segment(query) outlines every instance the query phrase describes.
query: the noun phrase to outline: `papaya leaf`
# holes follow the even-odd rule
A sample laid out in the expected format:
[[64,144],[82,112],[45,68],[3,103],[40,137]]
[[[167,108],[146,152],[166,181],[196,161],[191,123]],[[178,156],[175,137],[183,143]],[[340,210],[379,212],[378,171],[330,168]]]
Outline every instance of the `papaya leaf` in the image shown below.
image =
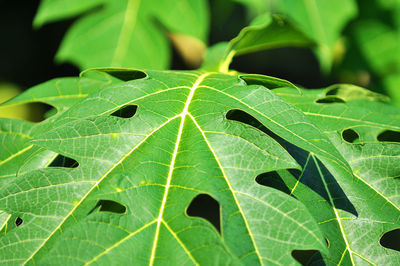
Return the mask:
[[2,211],[0,211],[0,232],[4,230],[3,229],[7,224],[8,218],[9,220],[10,215],[9,215],[6,213]]
[[[297,30],[304,35],[300,38],[297,36],[293,36],[292,40],[292,45],[296,45],[295,38],[297,37],[297,42],[305,37],[313,41],[315,45],[312,47],[318,58],[322,69],[326,72],[330,71],[332,64],[340,59],[345,48],[345,43],[342,39],[342,31],[357,14],[357,3],[353,0],[339,0],[334,2],[327,0],[280,0],[282,1],[268,0],[261,1],[255,0],[234,0],[245,6],[248,10],[249,15],[253,18],[264,14],[284,16],[286,21],[290,21],[292,25],[295,25]],[[394,1],[387,1],[383,0],[380,2],[385,2],[385,5],[393,9]]]
[[[276,134],[312,153],[335,174],[352,179],[351,169],[332,143],[298,110],[261,85],[248,85],[238,76],[200,71],[185,72],[171,71],[146,71],[146,77],[112,85],[89,95],[47,123],[53,128],[34,139],[31,144],[61,155],[77,164],[70,167],[61,166],[38,169],[20,175],[0,192],[0,209],[19,218],[19,225],[11,229],[0,239],[1,247],[0,258],[2,262],[47,264],[84,263],[125,263],[133,261],[146,264],[165,263],[180,264],[298,264],[291,254],[293,250],[306,249],[327,252],[326,244],[311,214],[300,201],[262,183],[259,176],[265,173],[288,169],[301,169],[291,156],[271,137],[250,124],[239,121],[241,112],[254,117]],[[207,194],[218,203],[220,212],[219,226],[215,227],[203,218],[191,216],[188,210],[196,196]],[[129,76],[130,70],[120,72],[119,76]]]
[[399,109],[384,102],[378,102],[388,100],[385,96],[373,92],[367,93],[358,87],[346,86],[346,93],[341,92],[339,88],[344,85],[335,85],[326,89],[314,90],[303,90],[303,96],[299,97],[297,91],[290,88],[280,88],[273,91],[298,108],[314,122],[319,128],[328,133],[333,132],[341,132],[350,129],[356,132],[359,136],[359,142],[376,142],[379,134],[386,130],[396,131],[400,132],[400,118]]
[[[101,72],[93,70],[84,74],[85,77],[78,78],[72,77],[54,79],[33,87],[1,105],[2,106],[16,106],[28,103],[33,103],[40,102],[54,107],[54,114],[51,118],[39,123],[33,123],[21,120],[2,118],[0,124],[0,186],[17,175],[33,169],[44,167],[48,165],[58,155],[53,152],[34,145],[30,142],[34,137],[43,133],[51,128],[48,122],[54,120],[63,112],[73,105],[89,95],[105,86],[121,82],[121,79],[117,78],[115,72],[110,75],[103,71]],[[137,73],[132,70],[132,74]]]
[[[363,20],[354,25],[353,30],[356,41],[361,51],[372,70],[376,75],[380,76],[387,92],[392,99],[394,104],[400,107],[400,95],[398,91],[398,87],[400,83],[400,47],[400,25],[393,27],[376,20]],[[400,5],[396,8],[400,9]],[[395,15],[396,19],[399,15]]]
[[[350,97],[342,102],[318,102],[321,97],[326,99],[327,94],[332,93],[332,88],[313,91],[306,91],[303,96],[299,96],[293,89],[282,88],[273,91],[301,110],[327,134],[351,167],[356,180],[347,180],[338,175],[333,180],[331,175],[312,154],[293,146],[288,147],[292,155],[304,169],[301,173],[283,171],[279,172],[291,194],[303,202],[314,216],[330,245],[328,254],[322,254],[323,261],[338,265],[347,265],[370,264],[374,265],[387,264],[395,265],[400,263],[400,257],[399,252],[383,247],[380,242],[382,236],[386,233],[399,228],[400,203],[398,194],[400,170],[398,162],[400,158],[400,147],[399,140],[394,133],[400,134],[400,117],[398,109],[385,103],[372,101],[371,95],[361,94],[359,98]],[[392,132],[392,138],[382,141],[383,132]],[[320,183],[316,182],[316,176],[320,179]],[[311,183],[314,189],[310,191]],[[284,146],[289,144],[282,142]],[[350,133],[355,134],[352,138]]]
[[34,21],[36,27],[51,22],[79,16],[77,20],[71,27],[64,38],[55,59],[62,62],[66,61],[76,63],[82,70],[91,67],[132,67],[164,69],[169,65],[170,57],[170,51],[166,32],[180,35],[193,37],[203,44],[197,52],[201,53],[207,36],[208,28],[208,10],[206,0],[184,0],[177,2],[173,0],[142,1],[132,0],[96,0],[84,1],[42,0]]
[[233,1],[241,4],[247,7],[247,11],[248,15],[249,16],[253,17],[263,13],[269,12],[270,10],[270,5],[271,5],[270,1],[260,0],[233,0]]
[[218,44],[210,48],[202,67],[205,69],[210,70],[218,69],[223,72],[227,72],[230,64],[234,56],[275,48],[293,46],[311,46],[315,43],[311,39],[305,36],[297,27],[280,16],[276,15],[272,16],[268,14],[264,14],[255,18],[250,25],[242,29],[238,35],[227,44]]
[[315,41],[318,45],[316,52],[321,64],[322,69],[326,71],[330,70],[332,63],[335,58],[335,46],[339,45],[341,34],[342,31],[349,21],[357,15],[357,5],[355,0],[340,0],[336,1],[322,0],[286,0],[284,1],[278,1],[274,2],[275,6],[275,12],[285,15],[295,22],[298,27],[310,38]]
[[54,153],[50,151],[44,152],[39,156],[34,159],[32,156],[38,152],[38,150],[44,150],[39,147],[35,147],[29,142],[33,139],[32,132],[33,123],[18,120],[8,119],[0,119],[0,149],[1,147],[0,156],[0,183],[1,189],[11,179],[15,177],[17,173],[25,163],[28,171],[46,165],[45,162],[51,159]]

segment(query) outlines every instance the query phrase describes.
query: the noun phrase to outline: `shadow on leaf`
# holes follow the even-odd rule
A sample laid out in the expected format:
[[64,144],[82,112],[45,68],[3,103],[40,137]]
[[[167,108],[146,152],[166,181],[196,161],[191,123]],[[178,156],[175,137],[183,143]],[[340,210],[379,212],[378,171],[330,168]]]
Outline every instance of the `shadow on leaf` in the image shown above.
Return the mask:
[[[312,155],[308,152],[288,142],[271,131],[263,125],[255,118],[251,115],[241,110],[235,109],[227,112],[226,117],[228,120],[232,120],[247,124],[262,131],[274,139],[287,150],[290,155],[296,160],[298,164],[302,167],[303,171],[289,169],[289,172],[301,183],[310,188],[321,196],[330,204],[331,204],[330,196],[332,198],[335,207],[351,213],[356,216],[359,216],[353,204],[349,200],[340,186],[332,175],[319,159]],[[274,181],[270,181],[272,185]],[[330,190],[328,194],[327,188]]]
[[314,260],[319,258],[320,257],[322,259],[321,253],[317,250],[293,250],[291,254],[292,254],[292,257],[302,265],[310,265],[311,261],[315,261]]
[[290,190],[276,171],[272,171],[274,172],[269,172],[258,175],[255,180],[258,184],[265,186],[271,187],[281,191],[289,195],[290,195],[291,191]]

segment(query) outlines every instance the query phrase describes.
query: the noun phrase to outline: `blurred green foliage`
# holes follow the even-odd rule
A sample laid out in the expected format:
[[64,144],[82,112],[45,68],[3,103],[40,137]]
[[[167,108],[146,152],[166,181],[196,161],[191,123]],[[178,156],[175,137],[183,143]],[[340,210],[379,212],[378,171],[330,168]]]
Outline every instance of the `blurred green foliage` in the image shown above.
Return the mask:
[[[301,34],[314,42],[310,49],[296,48],[298,41],[294,35],[292,42],[283,45],[256,49],[257,53],[233,59],[232,67],[242,72],[267,74],[285,78],[306,87],[322,87],[332,83],[352,83],[389,95],[394,103],[400,107],[400,93],[397,88],[400,84],[400,0],[337,0],[214,0],[178,1],[164,0],[150,1],[106,0],[72,1],[37,0],[23,7],[9,2],[3,10],[3,22],[11,20],[9,8],[24,18],[0,29],[7,40],[0,47],[5,63],[0,68],[0,78],[17,84],[22,88],[36,84],[57,76],[75,75],[79,72],[70,62],[82,70],[91,67],[118,66],[139,68],[182,69],[197,67],[205,55],[206,43],[210,47],[233,38],[244,27],[258,16],[280,15],[287,24],[297,29]],[[272,29],[263,36],[275,34]],[[59,64],[51,63],[53,55]],[[27,43],[30,47],[22,47],[20,43]],[[19,28],[22,22],[28,28]],[[33,23],[35,30],[28,24]]]

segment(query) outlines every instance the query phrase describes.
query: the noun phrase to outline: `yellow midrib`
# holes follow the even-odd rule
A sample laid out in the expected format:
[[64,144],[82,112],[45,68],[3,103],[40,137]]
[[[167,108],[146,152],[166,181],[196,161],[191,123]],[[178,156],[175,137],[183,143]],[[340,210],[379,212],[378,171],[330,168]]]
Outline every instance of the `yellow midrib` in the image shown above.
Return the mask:
[[248,232],[254,248],[260,263],[260,265],[264,265],[262,260],[261,259],[262,257],[259,251],[247,220],[237,198],[236,193],[229,181],[224,169],[215,152],[207,138],[204,132],[193,116],[189,115],[194,123],[202,135],[202,136],[214,157],[220,169],[227,184],[229,188],[232,193],[233,198],[236,204],[245,224],[246,228]]
[[[155,256],[161,224],[163,220],[163,216],[166,203],[171,182],[174,169],[175,162],[178,152],[180,142],[182,135],[185,119],[188,114],[188,109],[195,92],[198,87],[205,77],[211,73],[206,73],[199,76],[199,77],[191,88],[187,99],[184,107],[182,111],[178,116],[181,116],[181,120],[175,145],[170,165],[164,194],[159,213],[157,220],[157,224],[156,231],[151,254],[149,265],[154,265]],[[196,260],[188,254],[194,263],[196,264]]]
[[0,162],[0,166],[11,160],[16,157],[29,150],[33,147],[33,145],[29,145],[31,146],[28,146],[21,150],[16,153],[13,154],[4,160]]
[[344,228],[341,221],[341,218],[337,210],[328,186],[324,178],[324,176],[319,166],[319,164],[314,155],[312,154],[311,156],[314,162],[322,181],[329,198],[329,201],[331,205],[335,215],[336,219],[338,222],[339,228],[346,246],[346,249],[349,253],[350,258],[352,266],[353,265],[355,265],[352,255],[352,251],[350,247],[350,245],[347,239],[347,236],[344,230]]

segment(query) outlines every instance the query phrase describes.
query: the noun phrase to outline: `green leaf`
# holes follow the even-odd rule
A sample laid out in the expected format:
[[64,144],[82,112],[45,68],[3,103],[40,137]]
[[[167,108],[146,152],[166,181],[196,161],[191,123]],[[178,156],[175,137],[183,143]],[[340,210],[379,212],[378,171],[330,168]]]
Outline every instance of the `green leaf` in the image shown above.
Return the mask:
[[326,97],[332,96],[337,97],[338,97],[344,101],[357,100],[365,100],[376,101],[387,102],[391,99],[390,98],[384,95],[377,93],[371,91],[361,87],[351,84],[337,84],[330,86],[325,90],[324,91]]
[[10,215],[2,211],[0,211],[0,232],[3,231],[6,226],[8,221],[10,217]]
[[[327,93],[332,92],[332,88],[313,91],[305,91],[304,95],[300,96],[292,89],[281,89],[274,90],[279,95],[283,97],[300,109],[327,134],[351,167],[356,179],[349,179],[338,176],[333,177],[313,154],[302,151],[295,147],[289,147],[291,153],[303,167],[303,171],[299,173],[284,171],[279,172],[289,189],[291,194],[303,202],[310,210],[330,244],[330,253],[323,255],[324,261],[337,265],[349,265],[368,264],[377,265],[386,264],[395,265],[400,263],[400,256],[398,252],[383,247],[379,242],[382,235],[392,230],[399,228],[400,204],[398,194],[400,170],[398,162],[400,158],[400,143],[378,142],[379,136],[383,131],[390,130],[400,133],[400,113],[398,109],[384,103],[375,102],[369,97],[362,95],[357,99],[350,97],[343,102],[317,102],[321,99],[326,99]],[[349,130],[355,132],[356,138],[353,142],[347,138],[345,132]],[[312,192],[308,187],[314,187]]]
[[383,7],[387,9],[399,8],[400,6],[400,1],[398,0],[379,0],[378,3]]
[[170,50],[165,31],[176,34],[187,35],[194,37],[205,43],[208,31],[208,13],[206,0],[184,0],[177,2],[170,0],[144,1],[136,0],[97,0],[83,1],[43,0],[40,6],[34,22],[35,27],[51,22],[82,15],[72,26],[66,35],[56,56],[57,60],[62,62],[67,61],[75,63],[82,69],[93,67],[103,67],[116,66],[148,68],[165,68],[169,65],[170,57]]
[[[329,243],[329,253],[323,255],[323,261],[333,265],[361,265],[365,264],[378,265],[384,264],[397,265],[400,261],[400,257],[397,251],[392,250],[382,247],[379,241],[383,234],[398,228],[399,206],[397,198],[398,182],[392,174],[399,175],[399,167],[394,168],[399,158],[399,146],[385,149],[384,153],[380,144],[375,145],[375,150],[371,149],[374,144],[367,144],[367,147],[356,146],[354,151],[344,150],[343,153],[346,159],[357,161],[351,164],[358,180],[348,180],[338,177],[336,182],[315,157],[310,153],[297,157],[298,161],[303,161],[303,172],[293,176],[290,172],[279,172],[292,194],[306,205],[314,216]],[[315,189],[309,190],[310,185]],[[389,162],[386,156],[391,158]],[[388,169],[392,169],[388,174]]]
[[267,88],[272,89],[283,87],[285,87],[294,88],[298,90],[300,95],[302,93],[300,89],[289,81],[269,76],[262,75],[258,74],[241,74],[240,77],[242,79],[247,83],[250,84],[256,84],[261,85]]
[[[8,119],[0,119],[0,187],[12,180],[17,175],[39,168],[48,166],[54,159],[58,155],[53,152],[39,147],[32,144],[31,141],[36,136],[48,131],[52,126],[47,123],[33,123],[20,120]],[[49,119],[51,121],[55,120],[59,115],[73,105],[86,97],[90,94],[108,85],[115,84],[122,81],[118,77],[118,70],[112,71],[112,75],[94,70],[83,75],[86,77],[77,78],[71,77],[54,79],[33,87],[21,94],[1,105],[6,107],[38,102],[48,104],[54,107],[57,114]],[[132,76],[136,75],[140,72],[131,71]]]
[[233,1],[241,4],[247,7],[248,11],[250,17],[256,17],[256,16],[270,11],[270,5],[271,5],[270,1],[262,0],[235,0]]
[[395,74],[393,75],[389,75],[384,78],[384,84],[386,88],[387,93],[391,96],[393,104],[394,104],[399,107],[400,107],[400,93],[398,89],[400,86],[400,76],[399,74]]
[[[4,187],[4,184],[8,183],[10,179],[14,178],[17,173],[25,172],[20,168],[24,168],[28,171],[45,166],[47,161],[52,158],[54,153],[49,151],[41,153],[35,157],[33,157],[40,149],[39,147],[35,147],[29,142],[33,139],[32,132],[33,124],[25,121],[9,119],[1,119],[0,122],[0,167],[0,187]],[[22,167],[26,164],[26,168]]]
[[62,1],[58,0],[42,0],[40,4],[36,15],[33,22],[34,27],[38,28],[48,23],[58,21],[58,20],[71,18],[75,16],[80,13],[84,12],[91,9],[95,7],[102,2],[98,0],[89,0],[85,1],[73,0],[69,1],[66,3]]
[[[32,107],[32,106],[7,107],[5,107],[0,105],[0,117],[7,118],[25,119],[29,119],[34,120],[35,118],[35,113]],[[2,103],[14,97],[22,92],[15,84],[4,82],[0,82],[0,102]]]
[[201,66],[201,68],[206,70],[209,71],[213,71],[218,72],[224,59],[227,54],[227,53],[229,46],[229,42],[220,42],[208,48],[206,52],[204,60]]
[[312,41],[306,37],[294,26],[281,17],[277,16],[262,15],[253,20],[250,26],[243,29],[236,38],[231,41],[229,51],[234,51],[238,55],[256,51],[286,46],[304,46],[311,45]]
[[[110,86],[90,95],[61,114],[55,119],[45,122],[53,129],[34,139],[33,144],[76,160],[80,165],[76,168],[44,168],[20,175],[0,193],[0,209],[22,218],[23,223],[0,238],[2,249],[0,256],[1,262],[48,264],[114,263],[119,264],[131,262],[146,264],[160,263],[185,264],[297,264],[290,253],[295,249],[312,249],[326,252],[326,245],[315,222],[306,209],[298,200],[270,187],[257,183],[255,179],[262,173],[287,169],[299,169],[298,164],[273,138],[250,125],[241,122],[237,115],[240,110],[256,118],[276,134],[313,153],[334,173],[351,179],[352,175],[349,167],[332,143],[298,110],[263,86],[247,84],[237,76],[204,72],[146,71],[146,77]],[[204,219],[187,215],[187,209],[193,199],[199,194],[208,194],[218,202],[220,207],[220,233]],[[137,106],[132,117],[118,117],[118,110],[125,110],[129,106]],[[105,201],[115,207],[102,207]]]
[[400,106],[400,94],[398,90],[400,71],[400,25],[394,28],[388,26],[381,22],[373,20],[368,21],[362,21],[355,25],[354,28],[355,36],[361,51],[365,57],[369,65],[375,73],[381,77],[386,88],[387,92],[397,106]]
[[350,20],[356,16],[357,12],[357,6],[355,0],[339,0],[335,1],[325,0],[287,0],[283,1],[275,1],[275,11],[286,15],[295,22],[297,26],[318,44],[318,48],[316,51],[323,69],[329,70],[335,55],[335,46],[338,42],[341,36],[341,32]]
[[[299,96],[298,92],[290,88],[280,88],[273,91],[301,110],[315,124],[324,132],[341,131],[348,129],[356,130],[359,133],[360,141],[376,141],[378,134],[386,130],[400,131],[400,120],[399,109],[385,103],[378,102],[373,100],[379,99],[380,100],[385,99],[385,97],[375,93],[366,94],[361,92],[357,97],[351,93],[353,86],[344,86],[349,90],[345,96],[340,91],[334,88],[338,86],[333,86],[326,89],[303,91],[303,96]],[[356,91],[360,91],[360,87],[356,87]],[[338,85],[339,87],[344,85]]]
[[[227,72],[233,56],[264,50],[282,47],[293,46],[312,46],[314,43],[292,24],[286,21],[280,16],[264,14],[254,19],[250,25],[242,29],[238,36],[231,40],[227,46],[225,53],[221,53],[224,44],[220,44],[215,48],[211,50],[204,63],[203,68],[208,69],[217,68],[223,72]],[[220,63],[217,65],[212,65],[216,62]],[[217,58],[223,56],[222,58]]]
[[395,72],[400,72],[400,54],[399,49],[400,39],[398,36],[398,31],[394,30],[382,23],[377,21],[364,21],[357,24],[354,30],[356,34],[358,45],[373,69],[373,70],[382,75],[389,74]]

